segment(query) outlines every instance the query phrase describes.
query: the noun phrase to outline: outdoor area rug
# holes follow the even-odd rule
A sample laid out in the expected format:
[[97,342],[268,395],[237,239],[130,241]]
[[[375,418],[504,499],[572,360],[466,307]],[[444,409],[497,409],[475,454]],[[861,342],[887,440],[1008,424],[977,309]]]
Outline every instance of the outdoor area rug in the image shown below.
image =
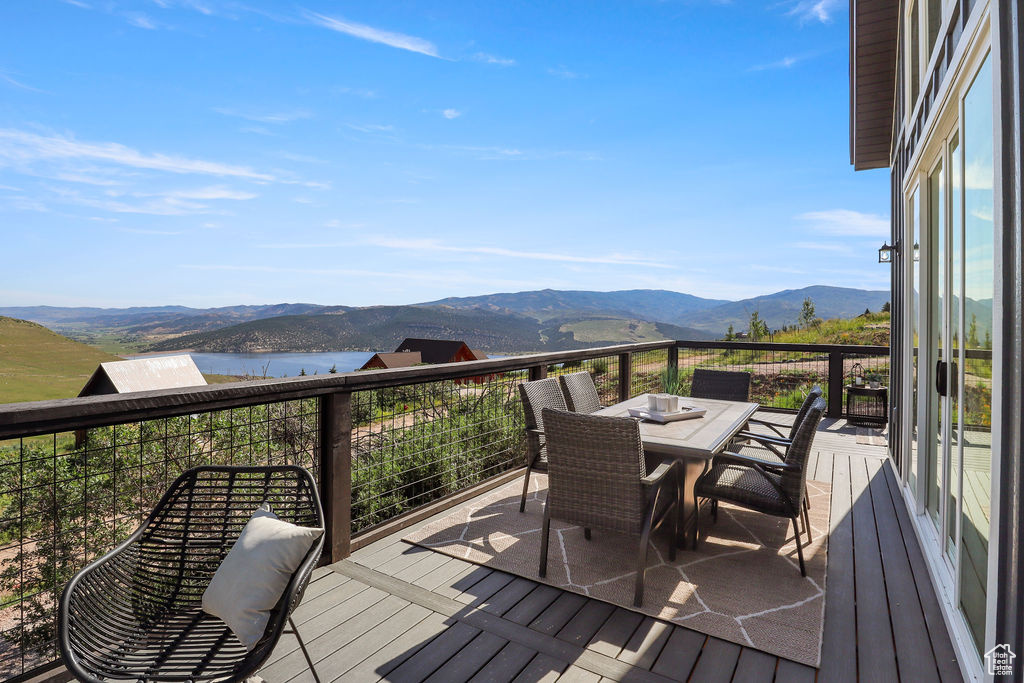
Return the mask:
[[678,549],[676,562],[668,562],[668,541],[671,525],[667,522],[651,541],[642,608],[633,608],[637,538],[594,530],[591,542],[584,539],[583,529],[552,519],[547,576],[544,580],[538,576],[543,503],[547,490],[546,474],[533,474],[525,513],[518,512],[523,480],[517,480],[407,535],[404,540],[445,554],[614,604],[730,641],[815,667],[819,664],[824,616],[827,534],[829,528],[830,484],[808,480],[813,541],[803,549],[808,577],[800,577],[791,521],[720,503],[717,524],[712,524],[709,514],[702,514],[702,538],[698,551]]

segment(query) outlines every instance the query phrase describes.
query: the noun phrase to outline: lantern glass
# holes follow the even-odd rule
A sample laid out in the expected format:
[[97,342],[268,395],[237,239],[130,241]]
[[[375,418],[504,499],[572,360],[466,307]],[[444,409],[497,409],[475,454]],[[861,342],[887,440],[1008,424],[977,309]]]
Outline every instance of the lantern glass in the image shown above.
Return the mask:
[[894,248],[886,243],[878,250],[878,263],[891,263],[893,257],[892,255]]

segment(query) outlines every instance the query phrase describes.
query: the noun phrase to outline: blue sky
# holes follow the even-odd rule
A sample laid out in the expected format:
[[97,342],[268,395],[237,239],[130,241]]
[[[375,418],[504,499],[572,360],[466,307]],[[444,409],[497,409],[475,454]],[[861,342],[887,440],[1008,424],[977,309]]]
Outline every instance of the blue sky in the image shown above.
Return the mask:
[[815,284],[887,289],[888,269],[877,264],[877,248],[888,234],[888,172],[854,173],[848,162],[848,31],[845,0],[686,0],[655,2],[273,2],[221,0],[13,0],[0,6],[0,222],[6,259],[0,282],[1,305],[223,305],[290,301],[356,305],[410,303],[445,297],[542,288],[589,289],[665,288],[713,298],[739,298]]

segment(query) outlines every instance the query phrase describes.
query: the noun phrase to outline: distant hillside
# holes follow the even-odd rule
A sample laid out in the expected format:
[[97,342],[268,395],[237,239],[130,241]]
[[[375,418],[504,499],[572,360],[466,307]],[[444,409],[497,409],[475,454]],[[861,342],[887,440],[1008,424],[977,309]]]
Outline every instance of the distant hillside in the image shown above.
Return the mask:
[[388,350],[394,348],[406,337],[463,339],[470,347],[490,352],[518,352],[580,348],[623,341],[646,341],[673,337],[678,338],[709,338],[707,334],[660,323],[592,317],[588,320],[566,319],[544,323],[523,315],[477,309],[462,310],[440,306],[383,306],[357,309],[326,315],[284,316],[245,323],[214,331],[183,336],[158,342],[150,347],[152,351],[189,350],[213,352]]
[[0,316],[0,403],[4,403],[72,397],[76,396],[99,363],[121,359],[59,335],[36,323]]
[[463,309],[468,308],[515,312],[542,320],[591,313],[600,313],[622,317],[653,321],[676,322],[681,314],[705,310],[729,302],[725,300],[706,299],[684,293],[662,290],[627,290],[607,292],[583,291],[567,291],[546,289],[540,290],[467,297],[452,297],[421,305],[437,305]]
[[810,297],[814,303],[817,317],[825,319],[854,317],[869,309],[876,312],[892,297],[888,290],[866,290],[825,286],[814,286],[795,290],[786,290],[773,294],[723,304],[706,310],[684,314],[672,322],[721,335],[732,325],[737,332],[747,330],[751,315],[755,310],[772,330],[797,323],[804,299]]
[[890,342],[890,313],[874,312],[869,315],[860,315],[847,319],[828,319],[808,328],[791,330],[774,334],[772,340],[776,343],[843,344],[870,345],[888,346]]

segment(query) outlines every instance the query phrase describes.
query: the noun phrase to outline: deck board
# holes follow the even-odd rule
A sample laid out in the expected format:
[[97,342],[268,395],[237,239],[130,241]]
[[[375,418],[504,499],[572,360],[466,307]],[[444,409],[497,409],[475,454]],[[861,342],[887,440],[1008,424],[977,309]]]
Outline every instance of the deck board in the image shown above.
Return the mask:
[[898,677],[889,606],[885,592],[885,578],[879,548],[874,512],[868,488],[868,474],[865,460],[851,460],[852,511],[854,530],[854,566],[856,601],[858,657],[858,671],[861,678],[873,681],[897,681]]
[[[832,483],[827,590],[821,666],[817,669],[534,581],[476,565],[402,542],[402,531],[361,548],[343,563],[317,569],[301,605],[293,615],[307,652],[290,632],[285,634],[261,675],[268,683],[320,681],[468,681],[496,683],[511,681],[734,681],[738,683],[903,680],[962,680],[926,565],[884,447],[856,444],[855,432],[842,421],[825,420],[815,440],[808,477]],[[307,653],[316,666],[317,678],[309,668]]]

